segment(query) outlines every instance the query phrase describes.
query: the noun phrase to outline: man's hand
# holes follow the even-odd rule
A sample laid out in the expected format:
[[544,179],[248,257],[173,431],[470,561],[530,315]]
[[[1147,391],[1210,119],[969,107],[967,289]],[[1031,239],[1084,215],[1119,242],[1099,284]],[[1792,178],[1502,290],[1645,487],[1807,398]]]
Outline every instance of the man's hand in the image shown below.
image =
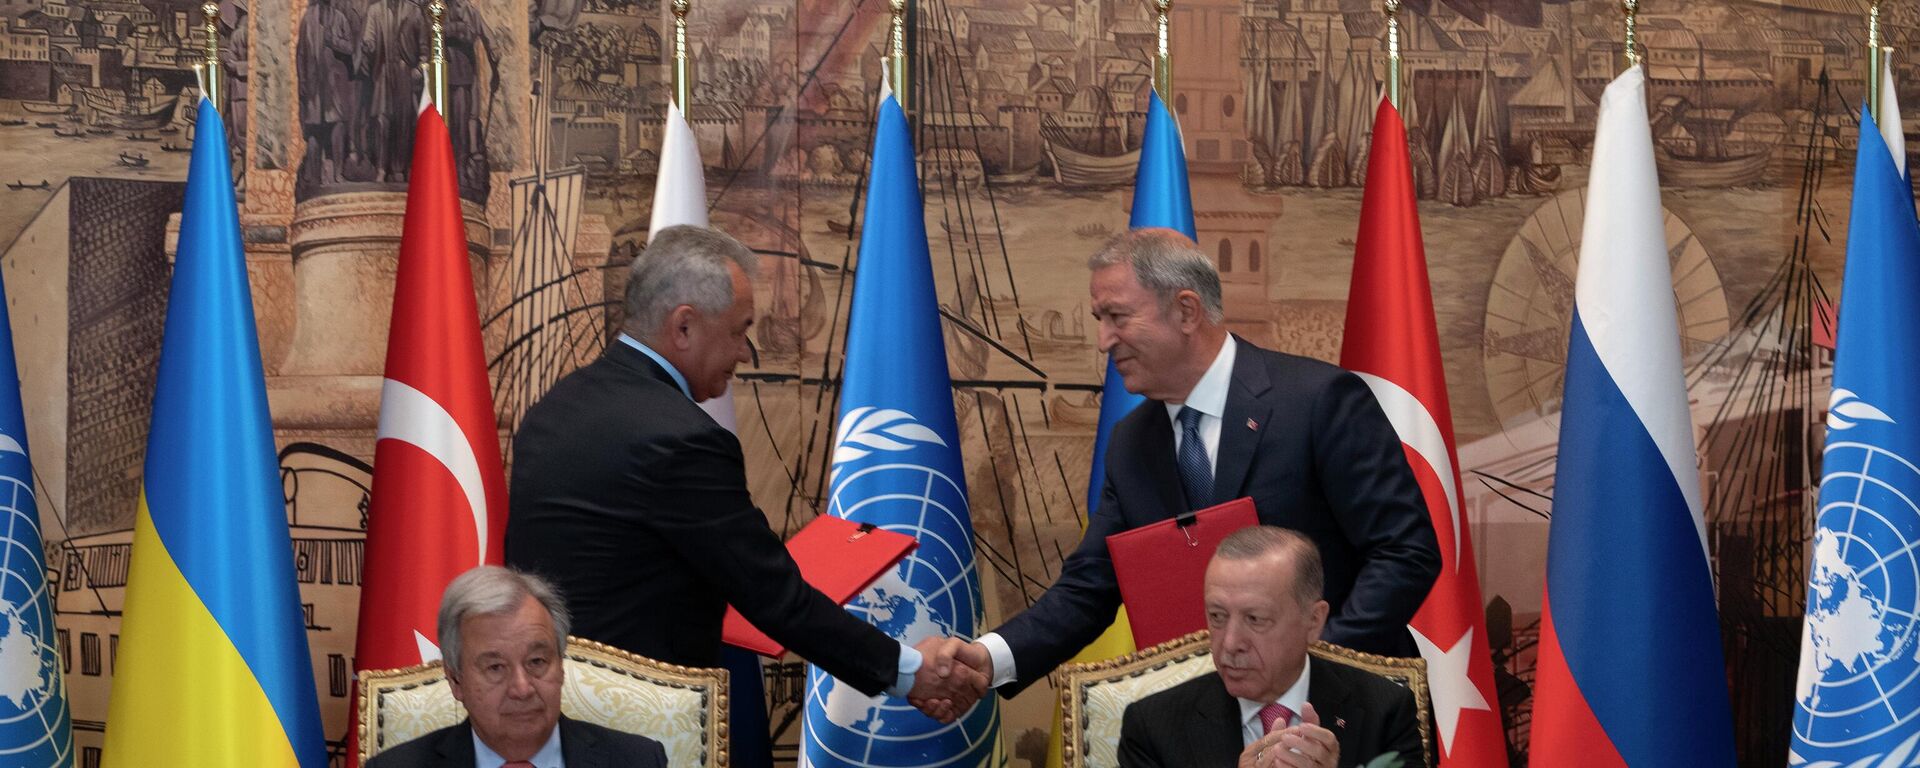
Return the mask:
[[960,665],[968,666],[981,673],[990,684],[994,671],[991,656],[985,647],[977,642],[970,642],[956,638],[938,639],[938,647],[926,656],[926,663],[935,667],[937,672],[944,678]]
[[1320,718],[1309,702],[1301,714],[1302,724],[1273,730],[1243,750],[1238,761],[1238,768],[1333,768],[1338,764],[1339,746],[1334,734],[1320,725]]
[[[954,638],[930,637],[915,646],[923,655],[923,662],[908,697],[910,703],[928,716],[942,723],[950,723],[969,711],[987,691],[988,676],[963,660],[965,652],[954,647],[969,645],[964,641]],[[955,655],[962,655],[962,663],[954,663]],[[984,648],[979,653],[984,657]]]

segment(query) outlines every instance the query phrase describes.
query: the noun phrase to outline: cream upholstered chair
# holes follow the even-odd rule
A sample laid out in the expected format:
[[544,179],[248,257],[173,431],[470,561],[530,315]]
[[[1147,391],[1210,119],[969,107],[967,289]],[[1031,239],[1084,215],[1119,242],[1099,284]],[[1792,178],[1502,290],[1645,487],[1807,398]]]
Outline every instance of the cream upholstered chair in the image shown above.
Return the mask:
[[[1062,754],[1064,768],[1116,768],[1122,717],[1127,706],[1141,698],[1215,671],[1205,629],[1128,655],[1104,661],[1064,665],[1052,675],[1062,713]],[[1434,753],[1431,729],[1430,701],[1424,660],[1375,656],[1324,642],[1315,642],[1308,653],[1327,661],[1355,667],[1378,674],[1412,690],[1427,764],[1431,767]]]
[[[566,679],[561,694],[561,710],[569,718],[655,739],[663,744],[671,766],[727,766],[728,672],[723,669],[698,669],[665,664],[591,641],[570,637],[565,660]],[[465,709],[453,698],[440,662],[436,662],[403,669],[360,672],[360,704],[358,715],[360,761],[405,742],[466,719]]]

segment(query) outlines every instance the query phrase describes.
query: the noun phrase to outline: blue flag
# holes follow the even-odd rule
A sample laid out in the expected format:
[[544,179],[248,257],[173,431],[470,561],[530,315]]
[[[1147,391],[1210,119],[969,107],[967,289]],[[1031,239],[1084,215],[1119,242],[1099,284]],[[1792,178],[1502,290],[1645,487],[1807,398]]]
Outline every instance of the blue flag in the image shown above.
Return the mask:
[[1871,115],[1862,114],[1817,516],[1809,552],[1809,586],[1789,765],[1906,765],[1920,746],[1920,663],[1914,655],[1914,633],[1920,630],[1920,562],[1914,550],[1920,543],[1920,316],[1914,312],[1914,297],[1920,296],[1920,225],[1914,217],[1913,197]]
[[35,768],[74,765],[71,718],[62,678],[62,667],[46,573],[22,401],[4,292],[0,289],[0,478],[6,498],[0,504],[7,520],[0,536],[0,607],[6,614],[0,618],[0,764]]
[[209,100],[201,99],[159,359],[140,504],[136,511],[121,633],[109,707],[104,756],[105,768],[201,768],[209,766],[325,767],[328,761],[273,437],[223,122]]
[[[1177,123],[1156,92],[1151,92],[1129,223],[1129,228],[1162,227],[1180,231],[1191,239],[1197,239],[1184,149]],[[1088,498],[1089,516],[1097,508],[1104,479],[1104,454],[1111,431],[1120,419],[1144,402],[1144,397],[1126,391],[1110,360],[1105,376],[1091,469]]]
[[[934,636],[972,637],[984,620],[962,457],[909,128],[895,97],[888,91],[881,99],[848,331],[838,425],[833,449],[828,514],[915,536],[919,547],[849,605],[850,610],[909,646]],[[995,698],[986,696],[969,714],[947,726],[926,717],[901,698],[866,696],[810,665],[800,765],[893,768],[912,766],[984,767],[996,753],[1000,725]]]

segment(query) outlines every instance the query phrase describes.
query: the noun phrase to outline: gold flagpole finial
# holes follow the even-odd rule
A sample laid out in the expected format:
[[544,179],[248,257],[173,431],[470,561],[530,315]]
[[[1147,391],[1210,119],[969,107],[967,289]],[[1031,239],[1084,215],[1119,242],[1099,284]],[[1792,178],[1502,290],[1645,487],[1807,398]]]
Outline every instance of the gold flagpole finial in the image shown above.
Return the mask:
[[891,13],[890,40],[887,55],[889,63],[889,83],[898,102],[904,111],[908,102],[908,59],[906,37],[906,0],[888,0]]
[[1637,15],[1640,5],[1639,0],[1621,0],[1625,15],[1625,44],[1624,57],[1626,67],[1631,68],[1642,63],[1637,34]]
[[1172,0],[1153,0],[1155,9],[1156,43],[1153,72],[1154,88],[1163,101],[1171,103],[1173,82],[1169,35],[1169,19]]
[[672,84],[674,101],[684,113],[690,109],[691,91],[691,76],[688,37],[687,33],[688,27],[687,17],[691,6],[691,0],[672,0],[671,7],[674,17]]
[[1876,113],[1883,97],[1882,88],[1883,77],[1882,72],[1886,59],[1883,54],[1882,33],[1880,26],[1880,3],[1876,0],[1870,4],[1868,16],[1868,36],[1867,49],[1868,81],[1865,91],[1867,95],[1867,109]]
[[1402,64],[1399,13],[1402,5],[1401,0],[1385,0],[1384,8],[1387,24],[1387,44],[1388,48],[1386,89],[1388,100],[1397,108],[1401,107],[1402,95]]
[[446,7],[445,0],[431,0],[426,4],[430,19],[431,45],[427,83],[433,103],[442,113],[446,109],[447,85],[444,30]]
[[219,6],[216,0],[206,0],[201,4],[203,40],[203,60],[193,66],[198,84],[203,94],[217,109],[220,105],[221,88],[219,39],[218,34]]

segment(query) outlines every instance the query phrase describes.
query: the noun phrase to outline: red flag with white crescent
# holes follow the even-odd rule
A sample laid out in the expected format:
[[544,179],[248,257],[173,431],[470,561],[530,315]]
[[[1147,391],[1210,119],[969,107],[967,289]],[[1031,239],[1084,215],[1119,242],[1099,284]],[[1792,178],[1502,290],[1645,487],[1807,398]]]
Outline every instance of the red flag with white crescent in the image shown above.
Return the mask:
[[455,576],[477,565],[502,563],[507,501],[499,435],[490,391],[451,144],[445,122],[435,107],[425,106],[417,121],[405,219],[396,275],[371,492],[355,659],[355,671],[413,666],[439,658],[436,631],[438,605],[444,588]]
[[1477,768],[1508,765],[1470,533],[1463,515],[1457,456],[1404,126],[1397,108],[1383,99],[1375,117],[1340,363],[1367,381],[1399,435],[1430,512],[1442,555],[1442,573],[1409,627],[1428,666],[1442,768]]

